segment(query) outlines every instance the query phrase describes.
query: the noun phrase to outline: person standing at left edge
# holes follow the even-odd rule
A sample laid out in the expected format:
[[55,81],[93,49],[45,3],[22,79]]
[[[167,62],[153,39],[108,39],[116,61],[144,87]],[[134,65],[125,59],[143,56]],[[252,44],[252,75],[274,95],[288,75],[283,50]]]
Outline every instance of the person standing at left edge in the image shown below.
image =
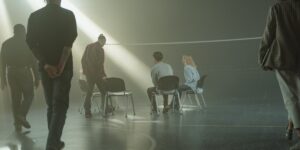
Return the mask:
[[47,0],[47,5],[43,8],[32,13],[29,18],[28,23],[27,42],[31,50],[38,60],[45,97],[47,105],[47,112],[48,130],[49,130],[46,147],[46,150],[59,150],[63,148],[65,143],[61,141],[62,134],[67,112],[69,105],[69,96],[71,85],[71,80],[73,76],[73,63],[71,49],[74,42],[77,36],[77,30],[75,17],[72,11],[65,9],[61,7],[61,0]]
[[40,79],[38,73],[37,65],[37,61],[32,54],[26,42],[26,30],[23,24],[18,24],[14,26],[14,36],[3,43],[1,50],[1,88],[3,89],[7,87],[7,81],[8,81],[11,93],[12,105],[12,109],[14,118],[14,122],[15,130],[18,133],[22,132],[22,126],[26,128],[32,128],[26,118],[32,103],[34,96],[34,86],[37,88],[39,85]]

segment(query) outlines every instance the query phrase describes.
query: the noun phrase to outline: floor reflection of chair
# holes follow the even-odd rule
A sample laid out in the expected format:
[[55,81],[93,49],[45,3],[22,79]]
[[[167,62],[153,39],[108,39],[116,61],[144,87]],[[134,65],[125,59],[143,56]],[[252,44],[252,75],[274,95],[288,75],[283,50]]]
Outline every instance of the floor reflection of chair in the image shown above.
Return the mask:
[[[79,109],[80,110],[78,110],[80,114],[83,114],[84,110],[84,103],[88,87],[88,85],[86,81],[84,80],[79,80],[79,85],[82,93],[81,96],[82,104]],[[96,98],[100,97],[101,99],[101,94],[97,88],[95,87],[92,94],[91,99],[91,106],[93,111],[96,112],[100,112],[101,107],[100,109],[99,103],[98,103]]]
[[[182,97],[182,103],[184,107],[184,103],[185,104],[187,99],[189,100],[192,105],[192,96],[191,98],[192,94],[195,98],[197,105],[198,108],[199,106],[199,109],[202,109],[207,107],[203,93],[204,93],[204,82],[207,77],[207,75],[203,75],[200,79],[199,81],[198,79],[197,87],[196,91],[190,90],[184,91]],[[200,96],[202,100],[202,105],[199,99],[199,95]]]
[[[179,78],[176,76],[164,76],[166,77],[161,77],[158,82],[157,91],[153,94],[155,94],[155,98],[157,101],[157,96],[164,95],[171,95],[173,103],[172,104],[172,108],[173,112],[175,111],[175,107],[176,103],[175,98],[177,97],[179,98],[179,94],[178,90],[179,84]],[[181,107],[180,100],[178,100],[179,104],[177,104],[179,108],[180,112],[181,111]],[[156,101],[156,113],[159,113],[158,109],[158,105]],[[151,103],[152,107],[154,106],[153,102]],[[152,113],[152,109],[151,107],[151,111]]]
[[[133,99],[133,94],[131,91],[127,90],[126,89],[125,83],[123,79],[119,78],[107,78],[105,82],[106,82],[106,89],[107,91],[105,96],[104,107],[103,115],[105,116],[107,115],[107,111],[108,101],[110,102],[110,105],[113,109],[112,102],[112,97],[117,97],[122,96],[126,97],[127,102],[126,107],[126,111],[125,116],[127,119],[129,104],[130,100],[132,105],[133,115],[137,114],[135,112],[134,102]],[[110,112],[113,114],[113,111]]]

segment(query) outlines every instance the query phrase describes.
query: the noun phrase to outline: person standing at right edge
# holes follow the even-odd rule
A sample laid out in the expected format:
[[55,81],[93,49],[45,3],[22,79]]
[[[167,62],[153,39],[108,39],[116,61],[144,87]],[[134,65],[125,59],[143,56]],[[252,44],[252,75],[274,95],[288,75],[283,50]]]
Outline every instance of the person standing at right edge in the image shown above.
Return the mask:
[[[290,140],[292,137],[294,128],[299,138],[300,136],[300,107],[299,103],[300,95],[300,31],[300,0],[280,0],[271,7],[267,20],[267,24],[264,32],[259,54],[259,62],[261,66],[264,70],[271,70],[275,72],[281,91],[286,109],[287,109],[289,123],[287,129],[287,136]],[[300,141],[289,149],[291,150],[300,150]]]
[[74,14],[70,11],[61,7],[60,8],[61,0],[47,0],[47,5],[43,8],[32,13],[29,18],[28,23],[27,42],[34,55],[38,59],[40,68],[42,84],[43,85],[45,97],[47,105],[47,112],[48,130],[49,130],[46,147],[46,150],[59,150],[63,148],[65,144],[61,140],[63,129],[65,123],[67,110],[69,106],[69,96],[71,85],[71,80],[73,76],[73,65],[71,49],[74,42],[77,36],[77,31],[76,22]]

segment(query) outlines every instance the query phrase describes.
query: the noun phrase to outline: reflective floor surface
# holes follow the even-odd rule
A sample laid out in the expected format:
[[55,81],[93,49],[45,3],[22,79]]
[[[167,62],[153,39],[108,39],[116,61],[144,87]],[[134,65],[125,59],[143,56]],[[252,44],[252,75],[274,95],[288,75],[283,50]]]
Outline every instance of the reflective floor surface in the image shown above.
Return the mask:
[[[149,114],[149,108],[146,103],[136,105],[137,116],[129,115],[127,119],[124,116],[124,108],[121,107],[123,104],[119,102],[120,108],[116,110],[115,115],[104,118],[97,112],[93,113],[93,118],[89,119],[84,118],[78,111],[80,103],[72,103],[68,113],[68,116],[63,135],[63,139],[66,144],[65,150],[285,150],[297,141],[289,142],[284,138],[286,119],[286,113],[283,105],[280,99],[276,100],[246,99],[233,99],[208,101],[208,108],[204,111],[200,111],[194,108],[186,107],[183,114],[176,112],[171,112],[154,116]],[[0,120],[0,150],[44,150],[47,134],[45,106],[33,105],[28,118],[32,126],[31,130],[26,130],[21,134],[15,134],[12,119],[10,111],[1,111]]]

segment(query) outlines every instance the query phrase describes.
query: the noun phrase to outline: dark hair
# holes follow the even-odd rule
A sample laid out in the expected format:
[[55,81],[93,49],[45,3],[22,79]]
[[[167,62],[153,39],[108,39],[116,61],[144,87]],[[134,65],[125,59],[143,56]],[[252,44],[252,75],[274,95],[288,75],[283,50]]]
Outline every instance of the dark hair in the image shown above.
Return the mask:
[[156,61],[161,61],[163,58],[163,54],[161,52],[157,51],[153,53],[153,56]]
[[100,34],[98,38],[99,39],[105,39],[106,41],[106,37],[102,34]]
[[26,31],[25,26],[21,24],[16,24],[14,27],[14,33],[16,34],[25,33]]

